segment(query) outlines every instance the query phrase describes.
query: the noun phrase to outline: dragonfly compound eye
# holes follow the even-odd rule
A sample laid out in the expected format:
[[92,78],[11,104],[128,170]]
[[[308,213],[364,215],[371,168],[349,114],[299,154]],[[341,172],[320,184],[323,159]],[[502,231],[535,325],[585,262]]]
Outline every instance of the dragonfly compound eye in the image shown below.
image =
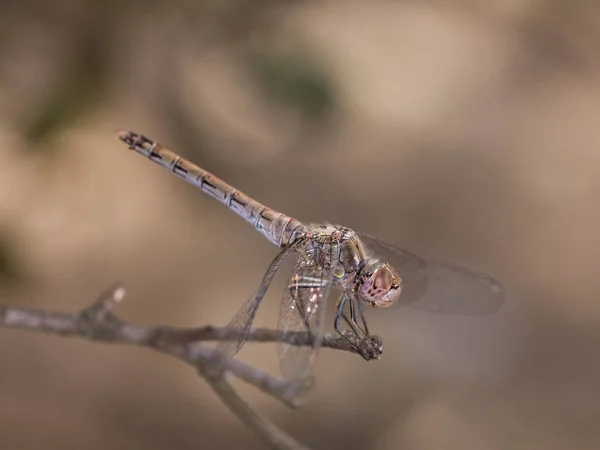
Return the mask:
[[391,305],[397,301],[402,291],[401,281],[395,269],[387,264],[383,264],[371,273],[360,289],[360,295],[362,299],[368,302],[375,307],[386,307]]

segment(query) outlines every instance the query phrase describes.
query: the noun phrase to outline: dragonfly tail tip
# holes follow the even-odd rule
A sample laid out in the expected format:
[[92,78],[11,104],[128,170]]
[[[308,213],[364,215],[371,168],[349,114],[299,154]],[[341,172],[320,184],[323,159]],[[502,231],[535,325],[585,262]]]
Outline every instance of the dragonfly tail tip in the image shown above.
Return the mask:
[[135,141],[138,136],[137,134],[130,131],[122,130],[123,129],[119,129],[114,131],[114,132],[118,139],[127,144],[131,147]]
[[121,140],[124,140],[128,138],[126,137],[129,137],[131,133],[127,131],[120,129],[118,129],[114,131],[115,135]]

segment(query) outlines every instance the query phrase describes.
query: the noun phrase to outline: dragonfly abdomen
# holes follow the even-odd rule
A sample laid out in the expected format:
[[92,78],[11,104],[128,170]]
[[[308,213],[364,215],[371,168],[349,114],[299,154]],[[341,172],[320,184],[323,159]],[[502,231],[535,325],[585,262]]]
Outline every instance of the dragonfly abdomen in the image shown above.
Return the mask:
[[271,242],[280,247],[286,247],[295,241],[302,232],[304,228],[300,222],[293,218],[275,210],[269,208],[248,196],[214,175],[191,162],[142,135],[128,131],[118,131],[117,134],[120,140],[128,144],[130,149],[134,150],[159,165],[170,170],[176,175],[224,204],[230,209],[250,223],[264,236]]

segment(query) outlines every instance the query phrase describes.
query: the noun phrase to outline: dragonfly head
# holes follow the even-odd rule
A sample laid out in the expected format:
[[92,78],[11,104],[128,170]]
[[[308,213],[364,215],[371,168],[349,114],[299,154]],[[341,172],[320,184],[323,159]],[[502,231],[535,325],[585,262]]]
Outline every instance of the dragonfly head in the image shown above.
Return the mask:
[[397,301],[402,291],[402,282],[397,272],[392,266],[387,263],[378,261],[374,261],[371,263],[367,263],[364,268],[361,278],[362,282],[359,290],[359,294],[362,300],[366,301],[374,307],[388,307]]

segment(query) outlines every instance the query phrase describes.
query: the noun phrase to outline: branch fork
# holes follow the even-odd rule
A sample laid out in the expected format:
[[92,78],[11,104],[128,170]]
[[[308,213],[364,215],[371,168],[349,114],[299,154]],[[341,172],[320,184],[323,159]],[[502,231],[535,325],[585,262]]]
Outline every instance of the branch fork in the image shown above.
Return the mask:
[[[218,340],[222,335],[222,329],[211,325],[195,328],[183,328],[160,326],[140,326],[122,321],[114,312],[117,305],[123,301],[126,291],[122,283],[117,282],[100,295],[92,305],[77,313],[72,314],[33,309],[15,308],[0,306],[0,327],[40,332],[65,336],[80,337],[95,341],[147,347],[174,357],[193,366],[234,414],[247,425],[266,439],[274,449],[307,449],[265,418],[256,413],[237,393],[230,384],[230,378],[234,376],[254,386],[263,392],[294,408],[301,406],[306,395],[314,385],[314,377],[292,382],[274,377],[234,358],[230,359],[215,358],[215,351],[201,342]],[[260,328],[251,330],[247,340],[255,342],[273,342],[281,340],[291,345],[303,346],[310,345],[310,336],[304,332],[282,332],[278,330]],[[357,353],[367,360],[375,358],[354,334],[350,333],[344,337],[334,334],[326,334],[323,339],[322,347]],[[371,344],[375,343],[379,355],[382,349],[381,337],[369,336]]]

